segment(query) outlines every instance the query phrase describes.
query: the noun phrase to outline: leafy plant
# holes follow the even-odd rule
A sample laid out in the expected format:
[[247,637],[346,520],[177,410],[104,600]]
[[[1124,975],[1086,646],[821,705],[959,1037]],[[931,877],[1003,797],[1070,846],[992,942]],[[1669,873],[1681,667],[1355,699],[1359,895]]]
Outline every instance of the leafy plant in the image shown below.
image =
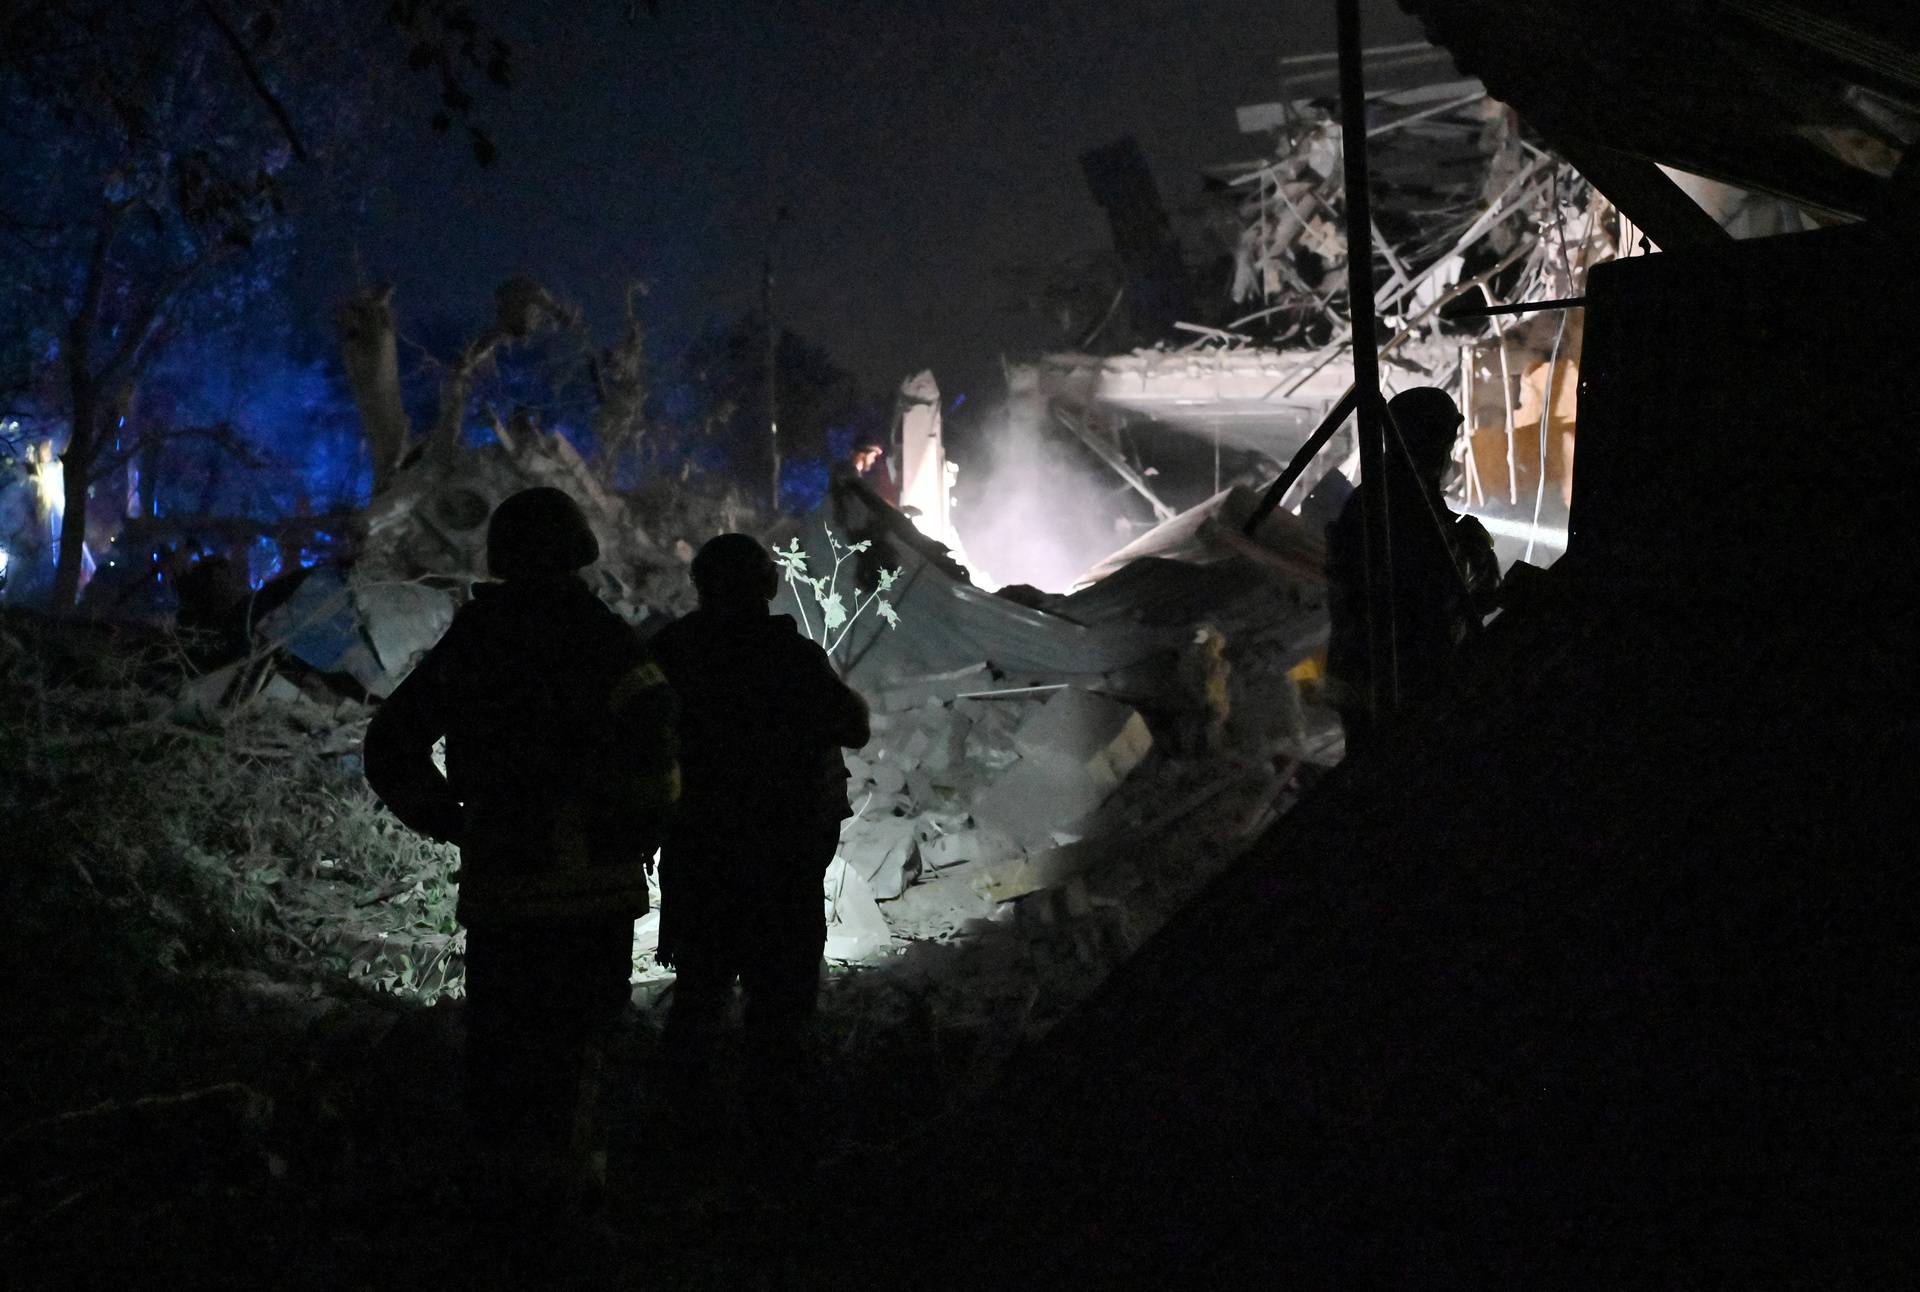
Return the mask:
[[[831,570],[821,577],[808,574],[808,559],[796,536],[785,549],[774,547],[773,554],[796,598],[802,630],[833,656],[862,614],[871,609],[892,628],[898,628],[899,620],[894,604],[882,598],[894,587],[902,571],[897,568],[879,570],[876,586],[863,597],[854,583],[852,610],[838,588],[838,577],[845,562],[872,547],[870,539],[843,545],[828,526],[822,526],[834,560]],[[817,633],[806,611],[805,598],[801,596],[802,585],[808,590],[820,613],[821,627]]]

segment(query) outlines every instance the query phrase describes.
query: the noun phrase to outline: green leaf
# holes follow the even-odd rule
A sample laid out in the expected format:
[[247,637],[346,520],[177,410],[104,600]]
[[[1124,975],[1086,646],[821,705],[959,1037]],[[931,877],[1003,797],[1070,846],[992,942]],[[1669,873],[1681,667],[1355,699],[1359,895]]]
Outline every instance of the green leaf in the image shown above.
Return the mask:
[[879,580],[878,591],[884,593],[890,590],[898,580],[902,572],[898,567],[892,570],[882,569],[879,573]]
[[888,623],[890,627],[898,629],[899,624],[899,617],[891,602],[877,601],[875,605],[876,611],[880,617]]
[[845,623],[847,619],[847,612],[841,596],[836,592],[823,597],[820,602],[825,628],[830,631]]

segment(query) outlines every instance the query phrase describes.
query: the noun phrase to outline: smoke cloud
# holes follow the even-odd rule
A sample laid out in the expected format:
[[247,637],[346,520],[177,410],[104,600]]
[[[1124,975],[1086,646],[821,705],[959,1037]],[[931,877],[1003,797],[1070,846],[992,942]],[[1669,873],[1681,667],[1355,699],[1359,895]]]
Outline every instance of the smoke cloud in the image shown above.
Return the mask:
[[1024,400],[1003,409],[984,426],[983,451],[960,473],[955,520],[976,584],[991,588],[1023,583],[1051,592],[1065,592],[1085,569],[1127,542],[1132,534],[1119,523],[1125,512],[1124,501],[1114,496],[1119,482],[1089,470],[1070,446],[1051,437],[1039,421],[1044,409]]

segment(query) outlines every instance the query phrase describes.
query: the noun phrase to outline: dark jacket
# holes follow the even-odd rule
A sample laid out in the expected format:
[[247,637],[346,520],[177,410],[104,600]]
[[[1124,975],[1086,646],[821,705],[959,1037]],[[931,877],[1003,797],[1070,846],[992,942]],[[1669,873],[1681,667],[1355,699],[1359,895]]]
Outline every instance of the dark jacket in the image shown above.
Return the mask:
[[821,646],[801,635],[791,617],[764,614],[719,615],[701,608],[660,632],[651,645],[681,704],[680,741],[684,793],[672,830],[676,840],[714,831],[732,834],[830,824],[849,815],[842,746],[865,744],[865,705],[837,676]]
[[[642,914],[647,908],[644,865],[659,844],[677,784],[673,696],[632,630],[573,575],[483,585],[436,646],[381,707],[368,731],[365,753],[368,782],[405,825],[435,839],[457,842],[462,848],[460,919],[471,926]],[[446,738],[446,776],[432,762],[433,745]]]
[[[1493,603],[1500,577],[1491,539],[1477,520],[1450,512],[1436,491],[1426,497],[1406,470],[1388,471],[1394,594],[1396,660],[1401,702],[1413,702],[1440,691],[1451,672],[1456,654]],[[1364,708],[1372,674],[1366,619],[1365,537],[1361,495],[1356,489],[1327,531],[1329,596],[1331,623],[1327,668],[1335,705],[1344,711]],[[1441,520],[1445,537],[1436,528],[1425,504],[1430,500]],[[1471,590],[1471,597],[1460,590],[1463,574]]]

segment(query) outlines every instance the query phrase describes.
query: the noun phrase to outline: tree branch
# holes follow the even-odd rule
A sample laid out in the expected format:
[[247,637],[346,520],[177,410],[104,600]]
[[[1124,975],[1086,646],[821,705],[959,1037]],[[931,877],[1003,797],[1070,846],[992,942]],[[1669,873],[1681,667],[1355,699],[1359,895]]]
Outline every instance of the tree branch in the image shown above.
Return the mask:
[[243,39],[212,0],[201,0],[201,8],[218,29],[239,62],[249,84],[273,116],[290,146],[294,157],[304,163],[309,157],[288,111],[267,85]]
[[137,378],[154,352],[153,343],[159,331],[158,325],[168,305],[221,255],[223,249],[216,245],[177,270],[151,294],[140,312],[126,329],[126,337],[99,374],[98,383],[102,388],[111,390],[128,384]]

